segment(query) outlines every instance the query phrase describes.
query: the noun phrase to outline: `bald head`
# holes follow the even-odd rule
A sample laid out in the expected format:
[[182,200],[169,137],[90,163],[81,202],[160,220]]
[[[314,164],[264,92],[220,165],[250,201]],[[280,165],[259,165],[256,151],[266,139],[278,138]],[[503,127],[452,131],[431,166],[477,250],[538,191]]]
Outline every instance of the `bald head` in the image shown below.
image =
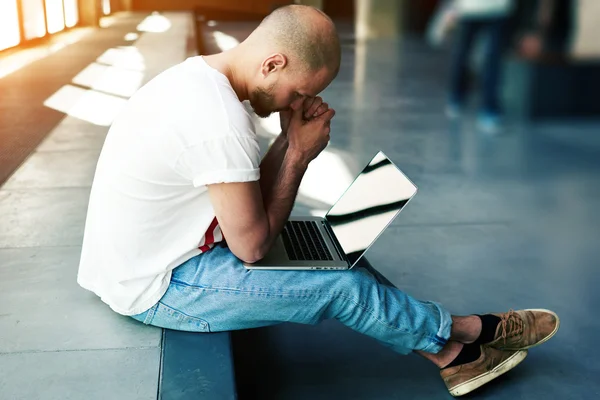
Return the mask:
[[221,59],[221,66],[232,82],[240,99],[247,99],[258,116],[267,116],[273,112],[287,110],[297,100],[315,97],[331,83],[339,71],[341,54],[339,39],[332,21],[326,14],[312,7],[295,5],[278,8],[266,17],[256,29],[238,46],[215,56]]
[[325,68],[335,75],[339,69],[341,53],[339,39],[334,24],[328,16],[319,10],[310,6],[290,5],[279,8],[274,11],[263,20],[256,32],[266,41],[275,46],[275,50],[280,51],[298,59],[308,70],[315,71]]

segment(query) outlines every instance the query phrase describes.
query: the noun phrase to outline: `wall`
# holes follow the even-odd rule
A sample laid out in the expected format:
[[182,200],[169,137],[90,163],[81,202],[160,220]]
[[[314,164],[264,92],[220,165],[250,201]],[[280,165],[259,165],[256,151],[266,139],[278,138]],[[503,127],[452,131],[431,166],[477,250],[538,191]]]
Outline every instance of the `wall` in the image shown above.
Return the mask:
[[307,5],[320,9],[324,8],[323,7],[323,0],[295,0],[294,3],[298,4]]
[[200,8],[204,8],[215,9],[266,15],[278,6],[292,3],[292,0],[132,0],[132,9],[136,10],[151,11],[155,10],[159,11],[166,10],[188,10]]
[[396,0],[356,0],[355,22],[356,36],[359,39],[367,39],[398,36],[401,31],[402,12],[405,7],[404,1]]
[[99,1],[91,0],[81,0],[79,4],[80,24],[86,26],[98,26],[99,21],[102,14]]
[[576,22],[573,34],[572,57],[579,59],[589,59],[600,60],[600,42],[598,39],[600,36],[600,1],[596,0],[579,0],[576,9]]
[[354,20],[355,16],[355,1],[343,0],[323,0],[323,11],[331,17],[337,20]]

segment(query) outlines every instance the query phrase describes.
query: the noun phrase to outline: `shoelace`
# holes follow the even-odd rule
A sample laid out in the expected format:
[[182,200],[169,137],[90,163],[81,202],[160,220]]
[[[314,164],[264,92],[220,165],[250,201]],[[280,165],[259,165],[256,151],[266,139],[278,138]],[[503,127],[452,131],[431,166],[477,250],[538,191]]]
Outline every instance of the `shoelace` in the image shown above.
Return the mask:
[[517,336],[523,333],[524,327],[524,323],[520,316],[511,309],[509,312],[504,315],[501,319],[502,333],[502,337],[505,344],[508,338]]

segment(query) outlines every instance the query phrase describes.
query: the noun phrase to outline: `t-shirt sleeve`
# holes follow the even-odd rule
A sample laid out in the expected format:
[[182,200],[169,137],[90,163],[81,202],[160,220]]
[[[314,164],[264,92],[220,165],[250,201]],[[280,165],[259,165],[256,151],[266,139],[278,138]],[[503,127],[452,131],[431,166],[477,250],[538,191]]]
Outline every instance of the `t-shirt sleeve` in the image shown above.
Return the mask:
[[212,184],[257,181],[260,177],[260,149],[257,141],[254,137],[236,136],[226,136],[212,139],[192,146],[183,151],[177,162],[176,167],[181,174],[192,181],[194,186],[198,187]]

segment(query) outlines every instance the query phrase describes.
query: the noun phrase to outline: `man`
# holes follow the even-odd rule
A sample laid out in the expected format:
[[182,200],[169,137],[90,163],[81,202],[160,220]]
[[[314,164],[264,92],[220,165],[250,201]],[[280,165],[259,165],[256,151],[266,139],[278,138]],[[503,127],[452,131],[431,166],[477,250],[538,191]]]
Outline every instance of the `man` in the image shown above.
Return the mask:
[[[263,326],[286,321],[311,324],[333,317],[355,330],[375,338],[403,355],[416,350],[440,367],[447,386],[454,395],[465,394],[516,365],[527,353],[522,350],[549,339],[559,326],[557,316],[544,310],[481,316],[453,317],[437,304],[415,300],[388,283],[376,272],[359,268],[344,272],[276,271],[245,270],[242,261],[255,262],[265,255],[282,229],[292,209],[297,190],[308,165],[327,145],[334,111],[317,96],[335,77],[340,65],[340,44],[332,21],[318,10],[301,6],[289,6],[276,10],[237,48],[212,56],[191,58],[159,75],[131,98],[125,111],[114,121],[101,154],[91,194],[78,282],[99,295],[114,311],[151,325],[172,329],[201,332],[233,330]],[[247,99],[260,117],[280,110],[283,130],[261,162],[251,118],[240,104]]]

